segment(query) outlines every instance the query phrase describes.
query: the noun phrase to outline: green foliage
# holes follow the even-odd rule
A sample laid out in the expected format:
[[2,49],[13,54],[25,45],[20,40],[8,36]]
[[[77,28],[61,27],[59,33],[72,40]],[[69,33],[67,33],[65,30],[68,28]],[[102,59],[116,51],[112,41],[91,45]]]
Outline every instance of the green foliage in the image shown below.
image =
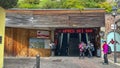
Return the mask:
[[101,3],[99,3],[98,6],[100,8],[105,8],[105,11],[109,13],[110,12],[112,11],[112,5],[109,4],[111,3],[105,2]]
[[40,1],[38,0],[24,0],[23,2],[30,4],[39,4]]
[[44,0],[39,4],[41,4],[41,8],[48,9],[54,7],[52,1],[50,0]]
[[120,9],[118,9],[117,12],[120,13]]
[[[0,6],[4,8],[9,8],[16,7],[16,4],[18,8],[35,8],[48,9],[52,9],[50,8],[55,9],[61,8],[65,9],[63,8],[68,9],[74,9],[72,8],[76,9],[77,7],[77,9],[90,8],[105,8],[106,12],[111,12],[112,8],[112,5],[109,3],[104,1],[107,1],[105,0],[62,0],[58,1],[54,0],[19,0],[19,3],[18,0],[0,0]],[[18,5],[17,3],[18,1]]]
[[86,8],[98,8],[98,4],[105,1],[106,0],[65,0],[64,5],[63,3],[63,8],[77,8],[81,9]]
[[111,5],[107,2],[105,1],[107,0],[58,0],[60,1],[54,0],[20,0],[18,4],[18,7],[21,8],[33,8],[48,9],[77,9],[92,8],[105,8],[106,12],[110,12],[111,10]]
[[19,7],[20,8],[38,8],[37,5],[33,4],[29,4],[25,3],[24,4],[20,4]]
[[[83,2],[84,4],[83,5],[87,8],[97,8],[98,6],[98,1],[96,2],[93,0],[84,0]],[[87,1],[87,2],[86,3],[86,1]]]
[[91,0],[97,3],[104,2],[107,0]]
[[87,2],[86,4],[85,2],[85,7],[88,8],[94,8],[92,7],[97,8],[98,4],[99,3],[93,2]]
[[0,0],[0,6],[7,9],[8,8],[12,8],[16,6],[18,1],[19,0]]
[[44,0],[40,2],[41,8],[47,9],[54,8],[52,9],[58,8],[62,8],[62,2],[64,1],[60,0],[62,1],[49,0]]
[[21,8],[36,8],[47,9],[56,8],[60,8],[61,4],[60,2],[49,0],[45,0],[39,1],[37,0],[37,1],[37,3],[35,3],[36,0],[22,0],[24,1],[20,1],[18,4],[18,7]]
[[19,0],[18,4],[18,8],[40,8],[40,4],[39,6],[40,1],[38,0]]
[[72,8],[76,8],[83,9],[84,7],[83,3],[79,0],[65,0],[65,2],[64,2],[62,7],[65,8],[70,8],[68,9]]

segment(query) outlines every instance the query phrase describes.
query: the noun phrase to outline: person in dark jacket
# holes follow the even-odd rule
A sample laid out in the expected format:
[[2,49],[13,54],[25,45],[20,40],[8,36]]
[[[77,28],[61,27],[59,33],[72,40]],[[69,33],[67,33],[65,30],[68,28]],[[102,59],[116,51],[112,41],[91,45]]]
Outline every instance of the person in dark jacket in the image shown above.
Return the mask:
[[86,47],[87,51],[87,53],[89,58],[93,56],[94,46],[89,40]]

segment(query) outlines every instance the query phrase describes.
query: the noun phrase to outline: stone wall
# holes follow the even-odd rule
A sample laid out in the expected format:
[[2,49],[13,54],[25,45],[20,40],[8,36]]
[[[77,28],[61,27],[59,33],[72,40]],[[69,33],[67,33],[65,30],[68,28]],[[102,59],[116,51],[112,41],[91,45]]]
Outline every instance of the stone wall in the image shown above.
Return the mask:
[[[107,34],[112,31],[113,31],[111,28],[111,24],[114,24],[114,20],[115,22],[118,21],[120,18],[120,14],[118,14],[115,18],[110,14],[106,14],[105,17],[105,39],[107,35]],[[108,58],[114,59],[114,51],[112,54],[108,55],[110,57]],[[120,33],[120,24],[116,30],[116,32]],[[117,57],[119,57],[120,59],[120,52],[117,52]],[[117,24],[120,23],[119,21]]]
[[[116,21],[120,19],[120,14],[118,14],[115,18],[110,14],[106,14],[105,17],[105,26],[106,30],[105,28],[105,34],[107,34],[112,31],[113,31],[111,28],[111,24],[114,24],[114,19]],[[116,31],[119,32],[120,32],[119,29],[120,25]],[[119,22],[118,21],[118,23],[119,23]]]

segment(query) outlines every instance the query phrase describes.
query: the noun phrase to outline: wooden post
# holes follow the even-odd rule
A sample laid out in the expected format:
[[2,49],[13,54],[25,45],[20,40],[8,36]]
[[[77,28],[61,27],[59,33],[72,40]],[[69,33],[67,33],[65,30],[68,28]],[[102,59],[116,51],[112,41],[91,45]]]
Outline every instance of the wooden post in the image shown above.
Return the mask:
[[5,31],[5,10],[4,9],[0,7],[0,68],[3,68],[3,64],[4,52],[4,37],[5,33],[4,35]]

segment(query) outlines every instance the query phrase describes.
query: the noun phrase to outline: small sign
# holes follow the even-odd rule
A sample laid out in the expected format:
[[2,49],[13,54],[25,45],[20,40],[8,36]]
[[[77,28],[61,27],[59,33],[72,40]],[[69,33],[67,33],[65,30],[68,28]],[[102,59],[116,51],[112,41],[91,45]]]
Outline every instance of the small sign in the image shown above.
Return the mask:
[[0,44],[2,44],[2,36],[0,36]]
[[93,29],[89,28],[83,29],[79,28],[81,29],[77,29],[68,28],[64,29],[57,29],[56,32],[61,33],[92,33],[93,31]]
[[117,25],[115,24],[111,24],[111,29],[117,29]]
[[38,29],[37,34],[37,38],[50,38],[50,32],[48,31],[39,31]]

